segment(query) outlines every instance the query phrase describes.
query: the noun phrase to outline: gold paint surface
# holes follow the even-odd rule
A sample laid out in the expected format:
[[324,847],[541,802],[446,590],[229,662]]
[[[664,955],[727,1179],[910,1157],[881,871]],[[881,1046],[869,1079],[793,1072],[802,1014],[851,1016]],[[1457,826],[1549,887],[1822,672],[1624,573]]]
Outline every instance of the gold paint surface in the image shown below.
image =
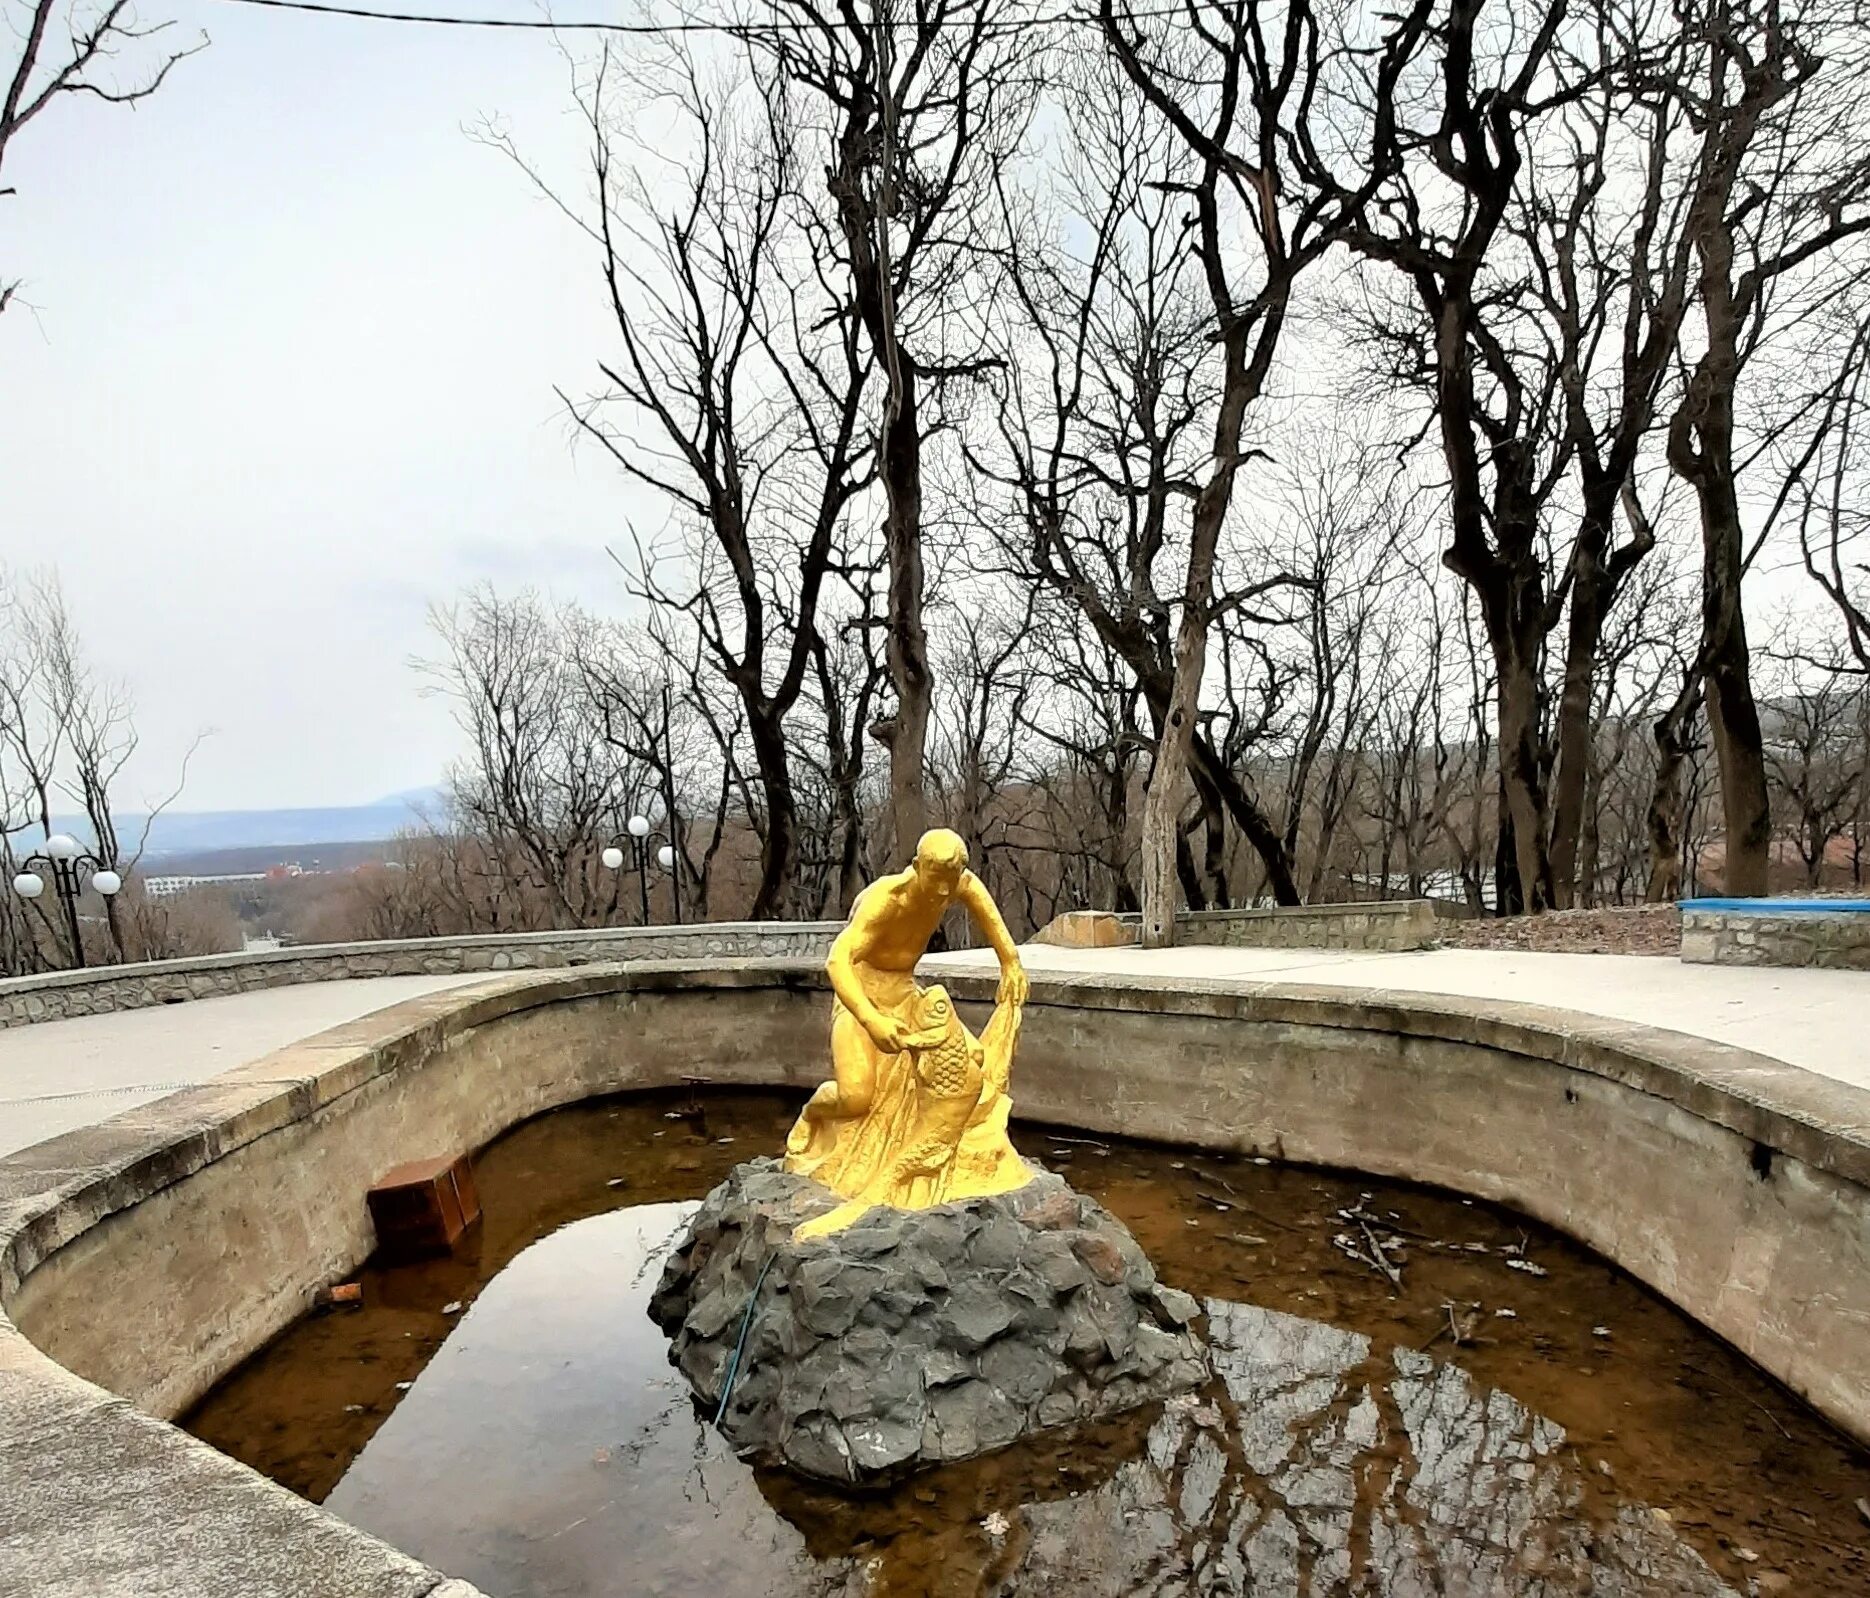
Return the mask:
[[[1014,943],[989,892],[968,869],[965,843],[955,832],[938,828],[923,835],[909,868],[876,880],[859,895],[826,963],[834,995],[831,1043],[833,1078],[819,1086],[788,1135],[785,1169],[820,1181],[849,1202],[797,1229],[801,1240],[838,1231],[878,1204],[907,1210],[1014,1191],[1034,1175],[1011,1145],[1009,1080],[1028,983]],[[996,1010],[978,1038],[963,1024],[945,988],[919,988],[912,975],[945,911],[956,904],[966,909],[1000,960]]]

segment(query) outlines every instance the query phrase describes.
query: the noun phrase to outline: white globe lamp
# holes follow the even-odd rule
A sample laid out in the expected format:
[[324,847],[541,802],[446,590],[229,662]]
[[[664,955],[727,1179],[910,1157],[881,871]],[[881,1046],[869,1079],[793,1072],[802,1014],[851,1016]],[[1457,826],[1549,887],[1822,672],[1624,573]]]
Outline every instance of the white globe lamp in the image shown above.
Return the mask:
[[614,845],[603,848],[601,854],[601,859],[603,866],[611,870],[617,870],[622,867],[624,860],[624,854],[621,848]]
[[676,858],[674,849],[668,845],[664,845],[658,851],[657,858],[662,870],[671,872],[674,870]]
[[18,896],[27,900],[37,899],[43,893],[44,883],[41,877],[31,872],[23,872],[12,878],[12,886]]
[[627,827],[631,836],[639,841],[646,838],[651,830],[651,824],[647,818],[641,815],[634,815],[627,821]]
[[119,892],[123,885],[123,878],[115,871],[106,869],[95,872],[91,880],[93,885],[100,894],[108,898]]
[[48,836],[44,847],[46,854],[55,860],[68,861],[76,858],[81,851],[78,841],[69,834],[58,833]]

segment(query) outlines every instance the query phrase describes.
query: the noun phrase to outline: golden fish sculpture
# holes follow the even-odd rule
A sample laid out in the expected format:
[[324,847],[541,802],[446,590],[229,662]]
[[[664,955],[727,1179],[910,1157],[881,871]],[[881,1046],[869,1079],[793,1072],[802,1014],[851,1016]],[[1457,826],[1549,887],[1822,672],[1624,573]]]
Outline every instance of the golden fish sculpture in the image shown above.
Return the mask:
[[[965,843],[955,832],[939,828],[924,835],[908,869],[879,879],[861,893],[826,962],[834,996],[831,1044],[833,1079],[819,1086],[788,1136],[785,1169],[823,1183],[848,1202],[800,1227],[795,1235],[803,1240],[839,1231],[877,1204],[910,1210],[1016,1190],[1034,1175],[1011,1145],[1009,1079],[1028,983],[1009,932],[985,886],[968,870]],[[997,955],[1001,971],[995,1012],[979,1038],[962,1023],[945,988],[918,988],[912,974],[944,912],[955,903],[966,908]]]

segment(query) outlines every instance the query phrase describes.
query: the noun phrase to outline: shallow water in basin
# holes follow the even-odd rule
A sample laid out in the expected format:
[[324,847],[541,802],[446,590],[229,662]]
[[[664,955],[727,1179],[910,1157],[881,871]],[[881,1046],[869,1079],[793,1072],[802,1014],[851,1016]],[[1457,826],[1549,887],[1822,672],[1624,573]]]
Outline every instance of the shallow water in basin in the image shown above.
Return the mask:
[[[645,1310],[663,1257],[697,1199],[737,1161],[774,1150],[797,1102],[775,1094],[715,1094],[602,1101],[543,1116],[490,1146],[476,1164],[486,1218],[456,1258],[363,1273],[365,1308],[308,1317],[222,1383],[186,1422],[198,1435],[390,1542],[499,1598],[706,1594],[711,1598],[889,1595],[1443,1595],[1870,1594],[1870,1461],[1728,1349],[1593,1255],[1510,1213],[1425,1190],[1301,1168],[1020,1131],[1019,1143],[1130,1224],[1164,1279],[1206,1300],[1217,1380],[1189,1402],[920,1478],[888,1497],[853,1501],[741,1465],[697,1415]],[[1367,1259],[1374,1247],[1401,1272],[1399,1289]]]

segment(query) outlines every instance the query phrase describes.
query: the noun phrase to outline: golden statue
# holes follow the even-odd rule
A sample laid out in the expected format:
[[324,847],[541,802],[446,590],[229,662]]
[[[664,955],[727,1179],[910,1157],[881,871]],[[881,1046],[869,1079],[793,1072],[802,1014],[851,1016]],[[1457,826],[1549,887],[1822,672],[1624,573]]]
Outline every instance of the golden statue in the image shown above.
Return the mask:
[[[953,831],[938,828],[923,835],[910,868],[879,879],[859,894],[826,962],[834,997],[831,1045],[834,1079],[819,1086],[788,1136],[785,1169],[820,1181],[849,1202],[801,1226],[795,1235],[805,1239],[838,1231],[877,1204],[909,1209],[1017,1190],[1033,1176],[1008,1137],[1010,1071],[1028,982],[1011,936],[987,889],[967,868],[966,843]],[[998,958],[1001,970],[994,1014],[978,1039],[963,1025],[943,987],[918,988],[912,974],[943,914],[955,903],[967,908]]]

